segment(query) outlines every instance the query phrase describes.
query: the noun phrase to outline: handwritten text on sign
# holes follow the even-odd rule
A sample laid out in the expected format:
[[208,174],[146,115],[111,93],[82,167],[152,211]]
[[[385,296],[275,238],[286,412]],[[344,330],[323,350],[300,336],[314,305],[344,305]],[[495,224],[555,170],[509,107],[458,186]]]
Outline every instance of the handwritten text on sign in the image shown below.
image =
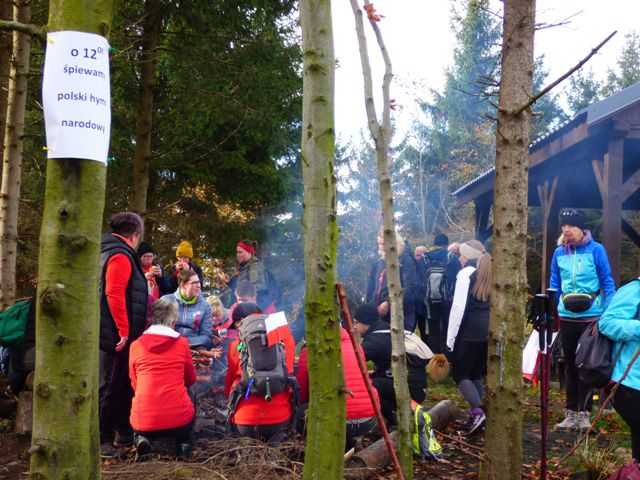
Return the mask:
[[72,31],[48,32],[43,83],[43,101],[47,143],[48,158],[72,158],[91,159],[106,163],[109,146],[111,116],[109,62],[109,46],[106,38],[95,34]]

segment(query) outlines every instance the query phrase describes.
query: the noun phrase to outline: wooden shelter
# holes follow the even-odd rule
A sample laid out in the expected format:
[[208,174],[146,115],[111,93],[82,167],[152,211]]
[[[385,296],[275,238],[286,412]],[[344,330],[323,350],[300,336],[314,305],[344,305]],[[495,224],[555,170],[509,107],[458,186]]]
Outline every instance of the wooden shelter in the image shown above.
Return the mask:
[[[622,210],[640,210],[640,81],[610,97],[589,106],[554,131],[534,141],[529,148],[529,178],[528,193],[529,205],[542,207],[543,214],[543,249],[542,284],[543,290],[548,276],[547,271],[559,229],[558,214],[560,209],[566,207],[593,209],[602,209],[604,245],[608,253],[615,281],[619,285],[620,273],[620,250],[623,231],[639,247],[640,235],[622,216]],[[483,240],[491,236],[490,215],[493,199],[495,169],[491,169],[465,185],[453,193],[459,205],[473,201],[475,205],[476,235]]]

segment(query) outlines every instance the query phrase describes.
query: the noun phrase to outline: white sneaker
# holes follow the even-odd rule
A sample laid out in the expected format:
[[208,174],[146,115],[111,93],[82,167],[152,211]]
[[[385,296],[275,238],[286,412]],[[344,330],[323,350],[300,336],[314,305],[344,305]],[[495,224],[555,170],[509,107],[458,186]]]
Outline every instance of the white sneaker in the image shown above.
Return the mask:
[[591,427],[590,416],[589,412],[587,411],[581,411],[577,413],[576,423],[575,428],[579,430],[587,430]]
[[570,410],[566,410],[566,415],[565,419],[561,422],[555,425],[555,429],[568,430],[577,428],[578,412]]

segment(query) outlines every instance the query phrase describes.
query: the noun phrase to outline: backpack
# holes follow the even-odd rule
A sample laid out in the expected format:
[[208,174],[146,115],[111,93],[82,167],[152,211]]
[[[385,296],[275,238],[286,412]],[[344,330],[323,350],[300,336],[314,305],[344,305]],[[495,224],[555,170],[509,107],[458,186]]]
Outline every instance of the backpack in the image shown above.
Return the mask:
[[600,333],[597,322],[586,328],[580,337],[577,346],[575,354],[575,365],[578,371],[578,375],[580,379],[584,384],[597,388],[601,388],[605,386],[609,383],[615,362],[612,358],[612,341],[608,338]]
[[24,338],[31,305],[31,299],[16,302],[16,303],[0,313],[0,346],[9,346],[21,343]]
[[286,365],[284,345],[279,342],[274,345],[268,346],[266,323],[267,315],[254,314],[243,319],[239,329],[239,336],[240,342],[238,346],[242,375],[239,385],[246,398],[251,394],[263,396],[267,401],[271,400],[272,395],[286,390],[289,384],[289,375]]
[[446,263],[438,262],[430,260],[425,257],[426,271],[425,282],[426,280],[426,290],[424,300],[425,305],[442,303],[450,300],[450,296],[446,274]]

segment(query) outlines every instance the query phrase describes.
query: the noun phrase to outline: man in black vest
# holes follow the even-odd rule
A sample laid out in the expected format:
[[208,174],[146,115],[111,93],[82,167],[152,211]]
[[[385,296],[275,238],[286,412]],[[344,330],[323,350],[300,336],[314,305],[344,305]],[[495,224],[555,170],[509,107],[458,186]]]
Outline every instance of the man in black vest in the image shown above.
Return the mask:
[[102,457],[112,457],[117,455],[116,447],[129,446],[133,440],[129,419],[133,394],[129,376],[129,345],[142,334],[146,321],[148,294],[148,286],[136,250],[143,233],[143,222],[140,216],[131,212],[122,212],[112,216],[110,222],[111,233],[103,235],[101,246],[100,311],[100,404],[99,411]]

